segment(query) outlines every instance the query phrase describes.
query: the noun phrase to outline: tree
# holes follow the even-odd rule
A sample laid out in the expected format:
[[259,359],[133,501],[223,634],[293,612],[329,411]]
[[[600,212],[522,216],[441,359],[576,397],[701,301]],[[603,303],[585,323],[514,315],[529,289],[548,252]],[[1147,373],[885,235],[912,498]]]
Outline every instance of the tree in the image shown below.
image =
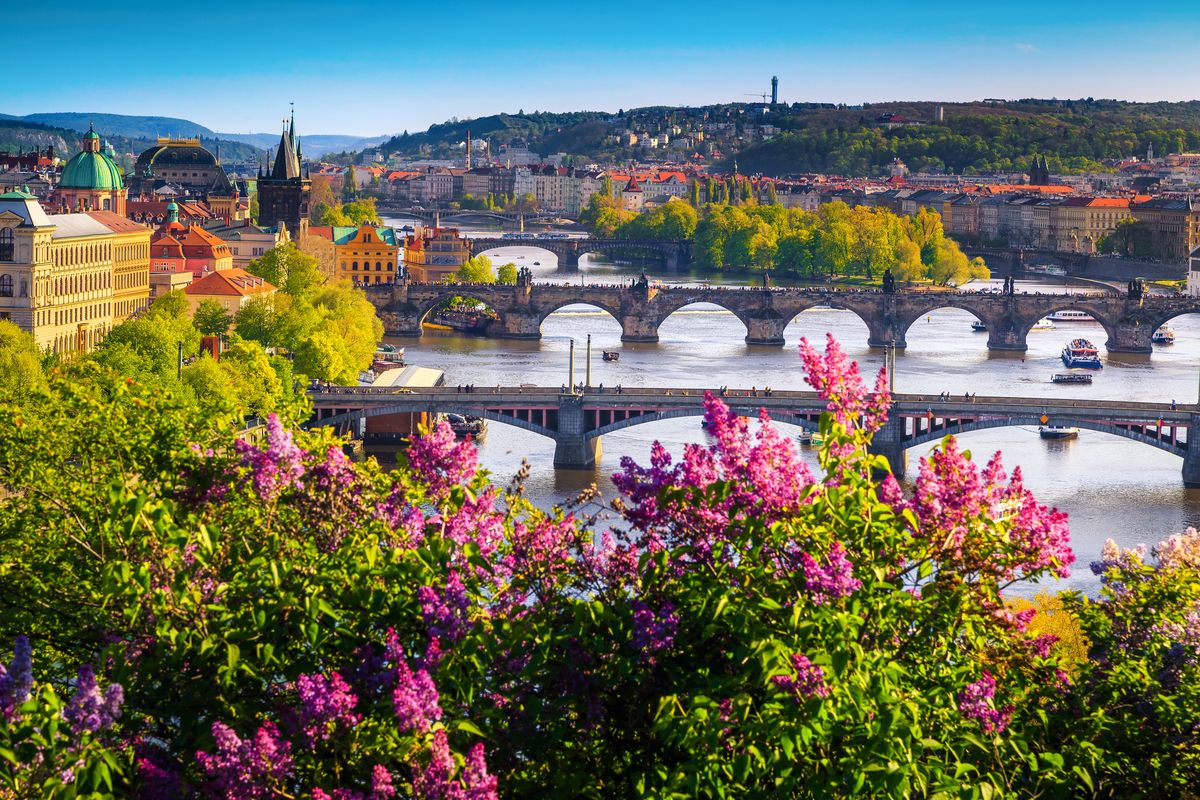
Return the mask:
[[341,227],[351,226],[353,223],[349,216],[343,211],[342,206],[331,206],[324,209],[316,220],[317,224],[323,226],[343,226]]
[[701,205],[700,188],[698,180],[692,179],[689,185],[689,201],[694,208],[699,209]]
[[250,197],[248,212],[251,221],[258,223],[260,215],[260,207],[258,193],[254,192]]
[[494,283],[496,278],[491,259],[483,254],[466,260],[456,273],[456,281],[463,283]]
[[300,250],[294,242],[286,242],[273,248],[251,262],[247,267],[247,271],[293,296],[304,296],[314,291],[325,282],[325,276],[321,272],[316,258]]
[[348,166],[343,173],[342,197],[346,202],[354,200],[358,194],[358,189],[353,166]]
[[199,354],[200,333],[192,323],[189,303],[183,292],[177,290],[160,296],[143,316],[127,320],[112,329],[91,358],[116,370],[119,366],[127,374],[153,381],[175,376],[180,354],[186,359]]
[[22,403],[32,394],[45,386],[45,377],[42,364],[42,354],[39,350],[33,337],[9,320],[0,320],[0,402]]
[[199,301],[193,319],[193,324],[201,334],[208,336],[222,336],[227,333],[233,321],[233,315],[228,312],[222,304],[210,298]]
[[323,224],[319,222],[325,210],[338,205],[338,198],[333,189],[330,177],[322,175],[316,175],[311,178],[311,187],[309,199],[310,207],[310,219],[316,224]]
[[502,284],[507,284],[512,285],[516,284],[518,272],[516,265],[512,262],[508,262],[498,268],[496,282]]
[[372,197],[365,197],[342,205],[342,212],[351,220],[351,224],[360,225],[366,223],[377,223],[381,222],[378,212],[376,199]]
[[776,185],[774,181],[767,180],[769,181],[765,181],[766,185],[765,191],[768,205],[777,205],[778,202]]

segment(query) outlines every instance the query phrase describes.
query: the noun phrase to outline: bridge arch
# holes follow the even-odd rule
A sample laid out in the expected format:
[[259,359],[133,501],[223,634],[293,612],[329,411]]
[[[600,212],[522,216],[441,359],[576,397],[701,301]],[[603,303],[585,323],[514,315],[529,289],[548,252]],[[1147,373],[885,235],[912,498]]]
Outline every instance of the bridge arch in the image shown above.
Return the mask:
[[[560,248],[556,249],[544,241],[530,238],[531,239],[516,239],[503,244],[488,243],[486,247],[473,255],[489,256],[495,264],[509,263],[502,257],[498,257],[494,254],[506,249],[516,248],[537,250],[554,257],[558,266],[563,266],[564,256]],[[510,259],[510,261],[520,267],[533,265],[527,258],[522,261],[515,259]]]
[[570,306],[577,305],[598,309],[606,313],[617,326],[621,326],[623,315],[619,308],[615,307],[604,301],[593,298],[586,299],[569,299],[550,304],[543,309],[539,309],[537,322],[539,327],[543,324],[548,317]]
[[[1039,415],[1001,416],[981,419],[956,425],[952,425],[948,428],[925,432],[903,440],[904,447],[909,448],[941,440],[944,436],[1003,427],[1036,426],[1042,425]],[[1116,436],[1152,446],[1182,457],[1187,453],[1187,442],[1180,441],[1174,444],[1169,440],[1146,435],[1134,430],[1113,424],[1080,419],[1050,417],[1053,422]]]
[[[1178,308],[1150,317],[1148,323],[1152,333],[1164,325],[1180,317],[1191,315],[1200,316],[1200,308]],[[1200,254],[1196,257],[1200,260]]]
[[473,291],[471,286],[465,284],[460,291],[455,291],[451,294],[445,294],[428,301],[419,304],[416,317],[418,327],[422,326],[434,310],[444,305],[451,299],[456,296],[475,301],[490,309],[498,315],[501,327],[505,320],[505,315],[501,309],[484,297],[486,293]]
[[[634,416],[613,422],[587,432],[586,437],[593,438],[634,426],[653,423],[659,421],[687,417],[703,416],[706,412],[702,406],[676,408]],[[777,414],[770,415],[771,421],[794,425],[810,431],[818,430],[821,411],[811,415]],[[730,402],[728,408],[740,416],[757,419],[760,411],[760,406],[752,405],[740,405]],[[728,402],[733,398],[726,398]]]
[[[431,409],[419,407],[419,404],[408,403],[389,406],[369,406],[348,412],[311,420],[305,424],[306,428],[333,426],[364,420],[371,417],[403,413],[419,413]],[[556,439],[556,431],[537,423],[484,408],[474,407],[467,403],[460,406],[456,405],[438,406],[437,413],[454,413],[480,417],[503,424],[511,425],[552,439]]]
[[[829,298],[818,297],[812,299],[790,307],[783,314],[783,329],[790,326],[803,324],[802,317],[808,312],[835,311],[850,312],[867,331],[869,338],[871,331],[871,323],[861,310],[838,303]],[[818,337],[809,337],[809,341],[820,348],[824,348],[824,334],[831,331],[827,329]],[[840,343],[844,346],[848,343],[844,341]]]
[[655,311],[655,328],[659,330],[666,321],[678,312],[683,311],[693,305],[704,304],[716,306],[720,309],[733,315],[745,328],[748,334],[752,329],[751,317],[743,310],[737,308],[735,304],[721,302],[702,295],[675,299],[665,303],[659,299],[658,307]]
[[1021,341],[1027,341],[1027,337],[1032,328],[1041,319],[1060,311],[1081,311],[1091,316],[1096,323],[1101,325],[1106,334],[1108,343],[1118,340],[1116,324],[1106,314],[1103,310],[1090,303],[1086,299],[1079,301],[1065,301],[1042,307],[1040,315],[1036,316],[1030,316],[1017,320],[1015,325],[1016,331]]
[[968,303],[948,295],[944,301],[935,306],[919,310],[900,320],[897,326],[904,334],[905,340],[910,331],[923,317],[927,318],[935,312],[947,309],[963,311],[969,314],[977,320],[986,324],[990,323],[988,319]]

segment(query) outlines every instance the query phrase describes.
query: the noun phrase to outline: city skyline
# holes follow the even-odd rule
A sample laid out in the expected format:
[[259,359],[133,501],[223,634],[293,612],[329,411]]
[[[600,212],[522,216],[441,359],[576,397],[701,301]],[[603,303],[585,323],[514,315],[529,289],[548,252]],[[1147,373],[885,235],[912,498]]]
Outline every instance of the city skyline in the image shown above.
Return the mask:
[[[516,9],[468,2],[457,5],[454,19],[435,20],[400,7],[391,21],[368,3],[265,2],[249,8],[217,4],[202,25],[174,24],[156,51],[180,54],[136,69],[83,69],[110,59],[111,38],[94,35],[98,26],[110,25],[132,40],[150,43],[162,28],[153,4],[139,1],[119,3],[117,10],[83,5],[56,22],[56,36],[71,43],[71,57],[38,63],[38,80],[9,86],[1,112],[12,114],[65,111],[178,116],[226,133],[273,132],[294,101],[300,133],[377,135],[420,130],[448,119],[537,110],[567,111],[748,101],[768,90],[772,74],[780,77],[780,100],[855,103],[891,100],[967,101],[991,97],[1088,97],[1178,101],[1199,97],[1191,78],[1200,67],[1194,36],[1181,36],[1200,11],[1172,1],[1124,18],[1113,3],[1006,3],[1003,9],[967,8],[944,2],[925,3],[920,13],[871,0],[859,4],[854,12],[808,4],[758,4],[754,16],[732,27],[722,24],[729,7],[694,2],[686,13],[665,9],[641,9],[636,16],[604,10],[568,10],[539,0]],[[15,30],[36,25],[34,9],[12,8]]]

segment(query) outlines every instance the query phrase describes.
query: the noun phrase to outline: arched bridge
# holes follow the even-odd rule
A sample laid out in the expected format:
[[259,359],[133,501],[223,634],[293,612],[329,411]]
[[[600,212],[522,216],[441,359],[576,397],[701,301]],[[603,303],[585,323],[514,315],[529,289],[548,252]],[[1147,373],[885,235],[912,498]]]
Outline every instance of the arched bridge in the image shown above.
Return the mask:
[[[412,389],[335,387],[311,392],[314,414],[310,426],[332,425],[351,432],[367,417],[403,413],[463,413],[511,424],[555,440],[555,466],[593,468],[599,455],[601,436],[632,426],[665,419],[703,415],[704,389],[654,388],[572,392],[561,387],[490,387],[467,393],[446,387]],[[1158,448],[1183,458],[1183,479],[1189,485],[1200,485],[1200,433],[1198,408],[1175,409],[1170,404],[1112,401],[990,397],[943,401],[933,395],[895,395],[887,424],[874,436],[873,451],[885,456],[898,476],[904,475],[907,449],[938,440],[946,435],[1007,426],[1067,425],[1112,434]],[[815,431],[826,404],[813,392],[729,390],[723,400],[738,414],[754,417],[764,407],[773,419]]]
[[829,289],[810,289],[661,286],[643,280],[624,285],[587,285],[533,282],[524,278],[515,285],[430,284],[402,282],[365,288],[389,334],[420,336],[422,321],[430,311],[455,296],[469,296],[494,309],[498,317],[486,333],[505,338],[538,339],[542,320],[555,311],[570,304],[590,304],[610,313],[621,326],[623,342],[657,342],[659,326],[674,312],[692,303],[710,303],[730,311],[745,325],[747,344],[783,345],[785,327],[801,312],[821,305],[851,310],[867,325],[869,345],[906,347],[906,332],[914,322],[940,308],[957,308],[972,314],[988,326],[988,348],[997,350],[1026,351],[1026,336],[1039,319],[1061,309],[1089,313],[1106,331],[1108,351],[1140,353],[1152,352],[1151,336],[1158,327],[1181,314],[1200,313],[1200,298],[1119,294],[1009,294],[961,291],[836,291]]
[[573,269],[578,267],[580,256],[590,253],[618,256],[623,255],[640,258],[649,256],[661,259],[666,270],[675,271],[688,266],[691,260],[691,242],[687,240],[646,240],[584,237],[549,239],[530,236],[521,238],[467,238],[473,255],[480,255],[499,248],[516,246],[540,248],[556,255],[560,268]]

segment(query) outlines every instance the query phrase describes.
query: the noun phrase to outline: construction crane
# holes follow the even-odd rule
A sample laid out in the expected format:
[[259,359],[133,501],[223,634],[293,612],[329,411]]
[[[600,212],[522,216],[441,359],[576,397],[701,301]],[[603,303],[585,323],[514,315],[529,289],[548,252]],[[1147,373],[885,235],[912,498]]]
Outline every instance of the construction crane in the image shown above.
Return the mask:
[[763,93],[745,93],[745,96],[750,96],[757,97],[761,99],[762,103],[767,104],[771,95],[768,91]]

